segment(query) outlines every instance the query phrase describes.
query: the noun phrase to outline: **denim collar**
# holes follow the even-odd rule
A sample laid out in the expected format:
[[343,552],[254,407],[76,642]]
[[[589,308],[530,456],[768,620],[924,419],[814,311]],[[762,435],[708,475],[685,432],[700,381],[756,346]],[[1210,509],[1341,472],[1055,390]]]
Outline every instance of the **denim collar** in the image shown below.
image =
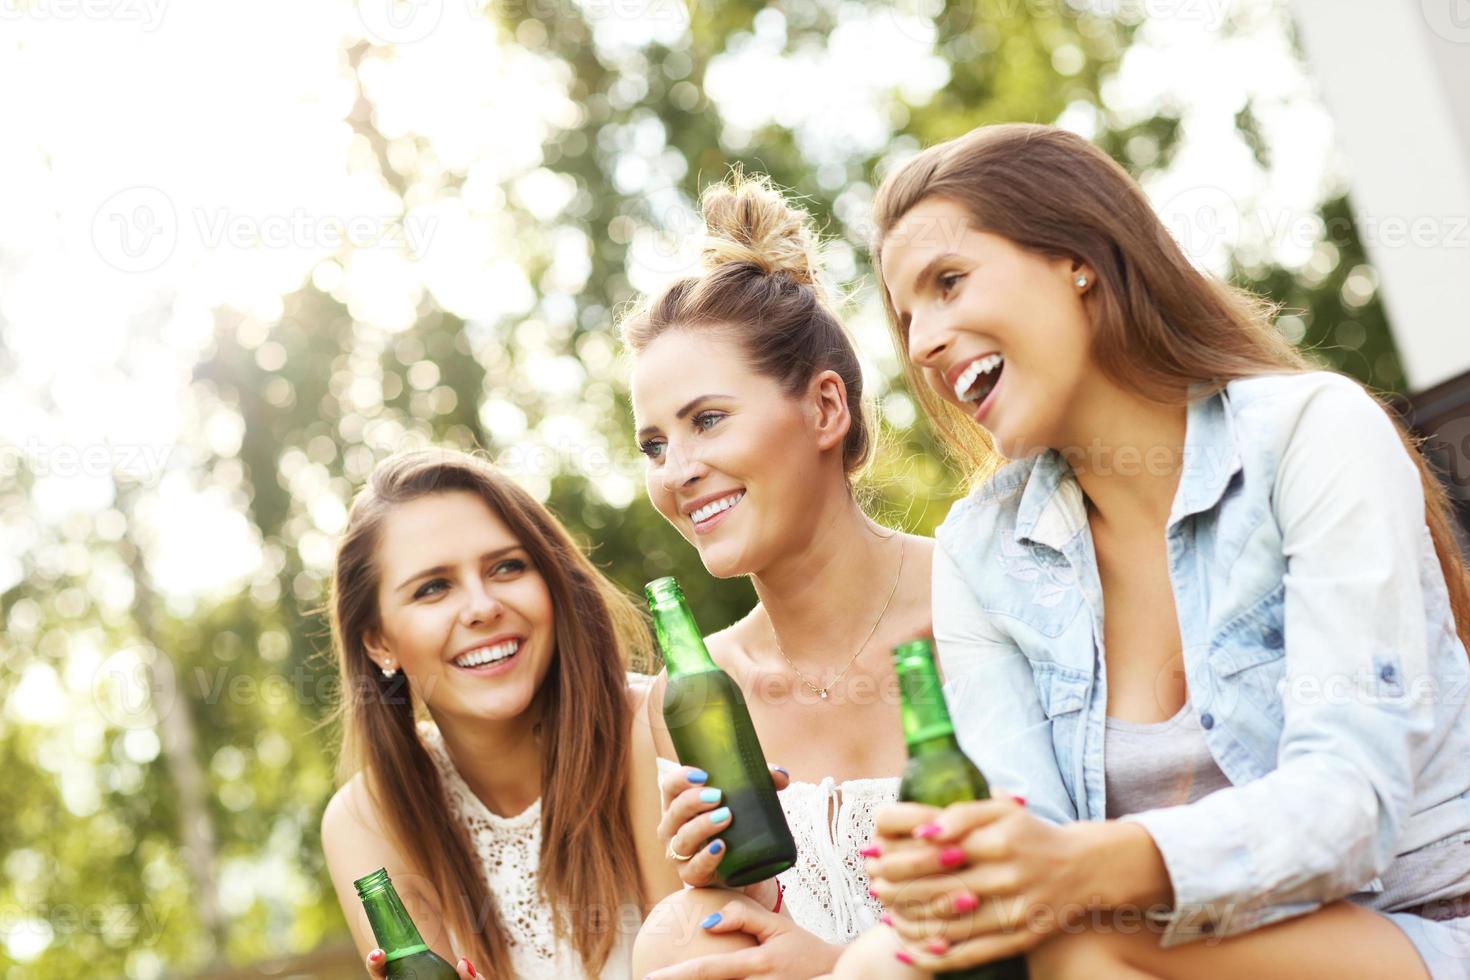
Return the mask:
[[[1170,527],[1184,518],[1214,508],[1223,497],[1233,476],[1243,468],[1225,389],[1211,393],[1199,386],[1193,387],[1187,415],[1183,470],[1168,522]],[[1048,450],[1038,457],[1026,480],[1018,508],[1014,534],[1015,541],[1041,544],[1060,552],[1087,524],[1084,496],[1069,464],[1059,451]]]

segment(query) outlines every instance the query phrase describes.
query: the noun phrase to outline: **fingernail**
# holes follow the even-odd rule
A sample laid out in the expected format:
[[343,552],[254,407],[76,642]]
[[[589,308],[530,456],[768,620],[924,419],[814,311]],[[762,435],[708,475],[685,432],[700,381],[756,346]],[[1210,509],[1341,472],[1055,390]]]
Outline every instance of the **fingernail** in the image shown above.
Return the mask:
[[875,858],[881,856],[881,849],[875,845],[870,845],[859,851],[860,855],[866,858]]
[[879,898],[878,892],[871,888],[867,890],[869,896],[875,899]]
[[719,854],[723,848],[723,843],[719,840],[715,840],[709,845],[708,850],[710,854]]
[[375,963],[383,958],[385,954],[382,949],[374,949],[369,954],[368,959]]
[[721,914],[717,912],[709,915],[700,922],[701,927],[707,929],[712,927],[720,922],[722,918]]
[[975,910],[978,906],[978,899],[972,894],[967,892],[959,895],[953,901],[953,905],[956,911],[961,912],[967,912]]
[[693,769],[688,773],[687,778],[688,782],[698,784],[706,782],[709,777],[706,771],[699,769]]
[[1026,799],[1024,796],[1016,795],[1012,794],[1011,798],[1019,805],[1024,807],[1026,804]]
[[709,817],[711,822],[717,824],[726,821],[730,816],[730,811],[728,807],[722,807],[710,812]]
[[721,796],[721,790],[714,788],[707,788],[700,791],[699,796],[700,801],[704,803],[719,803]]
[[912,836],[917,839],[929,839],[938,835],[941,831],[940,826],[936,823],[931,822],[920,826],[912,832]]
[[926,945],[926,949],[931,953],[935,955],[942,955],[948,950],[949,946],[948,942],[942,938],[937,937],[930,940]]
[[891,927],[895,924],[890,914],[886,913],[881,914],[879,921],[884,925]]
[[465,957],[464,962],[469,974],[473,977],[478,975],[471,961],[466,958]]
[[911,956],[907,952],[900,950],[895,953],[895,956],[898,960],[906,965],[912,966],[915,962]]
[[781,773],[789,779],[790,775],[789,771],[783,767],[779,766],[774,766],[774,770]]
[[941,850],[938,857],[939,863],[943,866],[949,868],[957,867],[965,864],[967,860],[966,854],[960,847],[950,846]]

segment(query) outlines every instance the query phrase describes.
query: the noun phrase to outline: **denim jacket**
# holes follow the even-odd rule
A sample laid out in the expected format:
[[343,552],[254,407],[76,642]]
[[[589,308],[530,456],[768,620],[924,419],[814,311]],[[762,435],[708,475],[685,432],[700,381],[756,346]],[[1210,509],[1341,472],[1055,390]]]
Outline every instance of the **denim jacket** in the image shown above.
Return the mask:
[[[1194,803],[1128,815],[1149,830],[1165,861],[1175,895],[1161,944],[1246,931],[1344,897],[1381,892],[1395,857],[1428,845],[1470,837],[1470,662],[1454,628],[1445,581],[1428,531],[1420,474],[1384,410],[1354,382],[1329,372],[1245,378],[1189,404],[1183,469],[1167,527],[1167,554],[1189,696],[1213,758],[1233,785]],[[960,742],[997,788],[1025,795],[1032,812],[1053,822],[1105,819],[1104,736],[1107,700],[1102,594],[1082,490],[1061,453],[1012,462],[952,509],[936,535],[933,626]]]

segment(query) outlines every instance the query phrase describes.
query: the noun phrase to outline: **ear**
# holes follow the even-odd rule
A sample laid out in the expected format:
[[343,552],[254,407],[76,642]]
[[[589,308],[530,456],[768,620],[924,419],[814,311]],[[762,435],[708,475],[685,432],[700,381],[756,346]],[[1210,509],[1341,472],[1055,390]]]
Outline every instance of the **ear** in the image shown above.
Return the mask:
[[824,370],[814,376],[808,386],[808,397],[819,448],[824,451],[841,447],[853,423],[847,400],[846,386],[840,375],[831,370]]
[[1095,272],[1089,264],[1078,258],[1063,259],[1059,264],[1064,270],[1066,275],[1068,288],[1072,289],[1080,296],[1092,289],[1097,279]]
[[391,647],[384,642],[380,631],[377,627],[364,631],[362,638],[363,645],[371,659],[381,668],[388,662],[396,660]]

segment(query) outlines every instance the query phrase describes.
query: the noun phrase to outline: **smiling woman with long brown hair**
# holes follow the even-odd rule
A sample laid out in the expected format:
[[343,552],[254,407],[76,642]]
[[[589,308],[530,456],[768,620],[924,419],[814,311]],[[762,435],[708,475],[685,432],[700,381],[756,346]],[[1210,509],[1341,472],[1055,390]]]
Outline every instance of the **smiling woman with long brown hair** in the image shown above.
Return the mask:
[[[879,816],[880,853],[868,867],[907,948],[889,951],[890,977],[948,970],[1025,952],[1033,977],[1290,978],[1463,978],[1470,974],[1470,687],[1470,578],[1447,521],[1446,495],[1397,421],[1358,382],[1314,367],[1277,333],[1264,302],[1193,268],[1124,169],[1077,135],[1053,127],[1009,125],[982,128],[923,152],[888,176],[876,197],[874,255],[894,337],[916,391],[958,459],[987,474],[938,529],[933,583],[935,636],[955,687],[956,731],[992,779],[1027,798],[932,809],[901,805]],[[839,973],[872,976],[882,935],[867,939]]]
[[346,780],[323,814],[323,845],[339,899],[371,974],[383,976],[383,963],[352,887],[353,879],[385,866],[426,941],[446,959],[461,953],[460,976],[481,972],[495,978],[627,977],[630,941],[648,907],[677,885],[652,833],[658,819],[652,742],[634,742],[631,725],[638,696],[626,683],[629,661],[648,652],[648,633],[637,607],[593,566],[551,514],[520,487],[478,457],[455,451],[427,450],[394,456],[380,464],[353,504],[338,550],[330,604],[334,643],[344,686],[342,772]]

